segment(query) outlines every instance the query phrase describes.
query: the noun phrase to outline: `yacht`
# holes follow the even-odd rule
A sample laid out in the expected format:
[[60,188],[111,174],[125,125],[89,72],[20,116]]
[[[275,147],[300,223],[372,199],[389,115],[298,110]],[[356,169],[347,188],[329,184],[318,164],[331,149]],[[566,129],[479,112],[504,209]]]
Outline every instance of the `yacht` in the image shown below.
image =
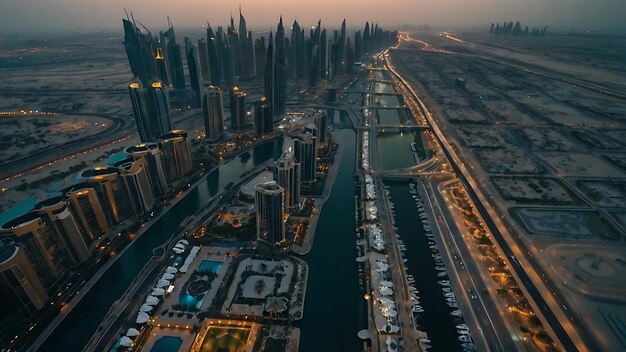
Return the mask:
[[460,324],[455,327],[458,329],[468,330],[469,329],[467,325],[464,323]]
[[443,296],[448,297],[454,297],[454,293],[450,292],[447,292],[443,294],[445,295]]
[[441,280],[437,282],[440,283],[438,284],[445,286],[450,286],[450,281],[448,280]]
[[460,334],[459,339],[461,342],[465,342],[467,343],[471,342],[471,337],[468,335],[461,335]]
[[475,346],[471,343],[464,343],[460,345],[467,351],[473,351],[475,350]]
[[416,313],[421,313],[425,311],[419,306],[414,306],[412,309],[413,312]]
[[451,288],[449,287],[443,287],[442,290],[444,292],[451,292]]
[[459,334],[467,335],[471,335],[470,334],[469,330],[465,330],[459,329],[457,330]]
[[447,302],[447,305],[451,308],[459,308],[459,307],[458,303],[454,302]]
[[441,273],[440,271],[437,275],[440,277],[444,277],[447,276],[447,272],[443,271]]
[[435,270],[440,271],[444,271],[446,270],[444,266],[437,266],[436,265]]
[[462,312],[459,309],[452,311],[450,314],[454,316],[460,317],[462,316]]

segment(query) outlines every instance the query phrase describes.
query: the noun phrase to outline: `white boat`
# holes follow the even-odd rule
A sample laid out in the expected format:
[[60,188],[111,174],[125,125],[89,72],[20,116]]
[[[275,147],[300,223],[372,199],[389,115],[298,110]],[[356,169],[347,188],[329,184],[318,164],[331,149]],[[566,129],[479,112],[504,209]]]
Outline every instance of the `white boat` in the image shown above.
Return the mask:
[[469,351],[473,351],[475,350],[475,346],[471,343],[464,343],[460,345],[465,349]]
[[454,297],[454,293],[450,292],[447,292],[443,294],[445,295],[443,296],[448,297]]
[[462,329],[467,330],[469,329],[467,325],[464,323],[460,324],[455,327],[458,329]]
[[447,276],[447,272],[443,271],[441,273],[440,271],[437,275],[440,277],[444,277]]
[[450,281],[448,280],[441,280],[437,282],[440,283],[438,284],[445,286],[450,286]]
[[462,312],[461,311],[457,309],[458,310],[455,310],[450,313],[451,315],[459,317],[462,316]]
[[465,335],[470,335],[470,334],[469,330],[463,330],[459,329],[458,331],[457,329],[458,333]]
[[459,339],[461,342],[465,342],[467,343],[471,342],[471,337],[468,335],[461,335],[460,334]]
[[428,338],[424,337],[420,337],[419,340],[420,342],[427,343],[431,343],[431,342]]
[[447,302],[447,305],[451,308],[459,308],[459,307],[458,303],[454,302]]
[[456,302],[456,298],[454,297],[450,297],[446,299],[449,303],[454,303]]
[[413,309],[412,311],[415,313],[421,313],[425,311],[422,309]]
[[449,287],[444,287],[441,289],[445,292],[451,292],[451,288]]

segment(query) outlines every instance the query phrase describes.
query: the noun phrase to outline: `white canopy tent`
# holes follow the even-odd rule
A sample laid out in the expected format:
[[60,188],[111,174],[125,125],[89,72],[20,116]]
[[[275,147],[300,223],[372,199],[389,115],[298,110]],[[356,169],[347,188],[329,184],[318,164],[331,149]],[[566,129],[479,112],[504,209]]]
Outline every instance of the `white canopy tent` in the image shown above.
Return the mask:
[[134,337],[139,335],[140,333],[137,329],[133,328],[129,328],[127,331],[127,332],[126,336],[130,337]]
[[136,319],[136,323],[139,324],[143,324],[147,322],[150,318],[150,317],[147,313],[143,312],[139,312]]
[[172,266],[168,266],[166,269],[166,272],[172,274],[174,274],[178,272],[178,269]]
[[152,295],[148,295],[146,299],[145,304],[150,305],[154,305],[158,304],[159,300],[158,298]]
[[120,340],[120,346],[126,347],[130,347],[132,344],[133,340],[126,336],[123,336]]

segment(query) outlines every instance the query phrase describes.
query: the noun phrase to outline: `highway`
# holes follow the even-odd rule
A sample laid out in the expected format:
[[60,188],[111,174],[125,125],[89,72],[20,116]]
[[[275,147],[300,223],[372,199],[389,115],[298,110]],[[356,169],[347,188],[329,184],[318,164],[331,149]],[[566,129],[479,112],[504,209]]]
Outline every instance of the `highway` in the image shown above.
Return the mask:
[[[529,270],[536,270],[534,277],[541,283],[538,272],[539,265],[520,242],[514,244],[515,250],[509,245],[499,227],[493,219],[492,213],[496,213],[492,210],[488,211],[476,190],[476,184],[467,177],[467,170],[451,145],[447,140],[430,113],[404,78],[393,67],[387,54],[385,58],[385,64],[390,71],[399,81],[404,88],[403,91],[407,93],[406,99],[412,99],[417,102],[433,131],[434,136],[441,147],[452,168],[467,191],[481,217],[498,245],[504,254],[513,274],[519,279],[520,287],[525,289],[547,323],[545,327],[552,330],[566,351],[590,350],[600,350],[595,342],[586,330],[574,327],[572,323],[576,323],[576,318],[570,316],[571,322],[567,319],[561,319],[549,308],[558,309],[564,303],[562,296],[556,294],[552,295],[547,292],[554,293],[558,292],[554,284],[546,280],[543,295],[526,270],[515,253],[521,254],[522,259],[529,263]],[[560,316],[565,316],[561,312]],[[547,293],[547,297],[543,297]]]

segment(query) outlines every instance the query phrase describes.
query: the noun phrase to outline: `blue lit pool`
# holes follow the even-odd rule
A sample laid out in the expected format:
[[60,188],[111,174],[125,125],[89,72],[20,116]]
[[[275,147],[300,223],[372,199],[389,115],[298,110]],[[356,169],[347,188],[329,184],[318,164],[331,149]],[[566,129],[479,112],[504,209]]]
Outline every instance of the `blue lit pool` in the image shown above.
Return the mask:
[[202,260],[197,269],[197,271],[201,273],[204,272],[212,272],[216,274],[217,274],[221,267],[223,263],[222,262],[207,260]]
[[149,352],[177,352],[182,344],[182,340],[180,337],[170,336],[164,336],[155,342],[155,343]]
[[[217,274],[222,266],[222,262],[207,260],[202,260],[197,269],[198,276],[192,279],[184,285],[185,287],[179,296],[179,304],[185,306],[186,309],[193,308],[200,309],[207,293],[211,286],[213,279]],[[208,280],[205,279],[208,274]]]

